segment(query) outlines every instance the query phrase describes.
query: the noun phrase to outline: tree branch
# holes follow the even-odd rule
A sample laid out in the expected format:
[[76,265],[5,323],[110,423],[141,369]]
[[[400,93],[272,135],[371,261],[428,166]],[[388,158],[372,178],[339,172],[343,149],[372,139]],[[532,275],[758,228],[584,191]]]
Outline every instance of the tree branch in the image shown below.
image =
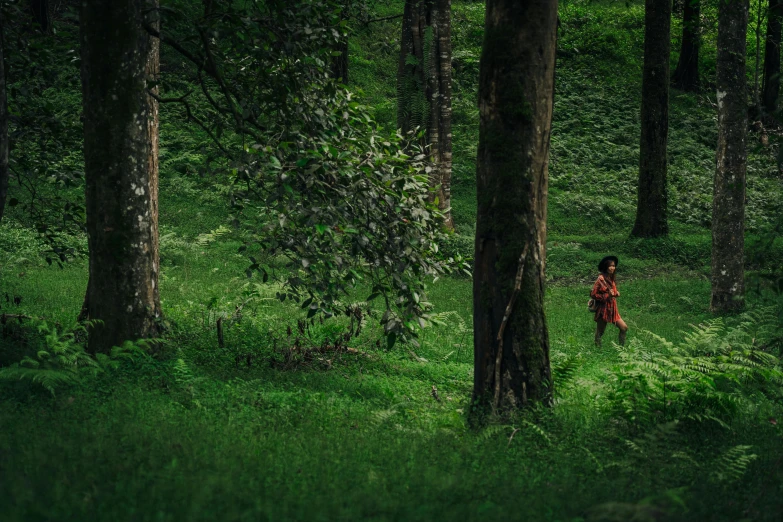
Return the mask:
[[386,21],[394,19],[401,18],[405,15],[402,14],[397,14],[399,15],[394,15],[373,19],[369,19],[364,21],[365,24],[376,22]]
[[193,91],[190,91],[182,96],[175,98],[162,98],[148,89],[147,92],[151,97],[160,103],[179,103],[184,106],[188,120],[195,122],[200,128],[206,132],[211,139],[224,154],[230,155],[229,151],[221,144],[219,140],[203,122],[197,117],[193,113],[189,104],[186,99]]
[[500,391],[501,367],[503,351],[503,337],[506,326],[511,314],[515,302],[521,287],[526,257],[531,243],[527,242],[520,256],[514,288],[504,314],[497,338],[498,342],[498,349],[495,364],[495,383],[494,404],[495,408],[499,408],[500,404]]

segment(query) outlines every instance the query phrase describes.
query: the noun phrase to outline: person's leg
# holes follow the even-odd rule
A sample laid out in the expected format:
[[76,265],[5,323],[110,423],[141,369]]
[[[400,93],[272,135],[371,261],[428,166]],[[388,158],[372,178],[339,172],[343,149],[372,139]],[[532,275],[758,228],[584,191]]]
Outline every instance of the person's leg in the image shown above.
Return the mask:
[[601,339],[603,335],[607,325],[605,321],[599,319],[596,323],[595,341],[595,345],[601,347]]
[[619,343],[621,346],[625,344],[626,337],[628,329],[628,327],[622,319],[617,319],[619,320],[615,323],[619,330]]

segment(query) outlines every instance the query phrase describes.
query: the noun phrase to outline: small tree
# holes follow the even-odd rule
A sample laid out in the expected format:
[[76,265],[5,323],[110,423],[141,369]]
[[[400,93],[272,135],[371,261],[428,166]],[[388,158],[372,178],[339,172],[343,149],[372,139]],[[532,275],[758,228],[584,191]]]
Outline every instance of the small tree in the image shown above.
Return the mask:
[[478,204],[473,285],[474,307],[474,401],[500,409],[521,407],[534,402],[548,403],[551,398],[549,344],[543,304],[549,143],[553,105],[557,12],[557,0],[488,0],[481,62],[479,91],[480,123],[477,176]]
[[749,7],[748,0],[722,0],[719,5],[718,23],[717,86],[718,120],[718,137],[714,186],[712,223],[711,310],[721,312],[737,309],[743,306],[744,285],[744,223],[746,167],[747,98],[746,63],[746,35]]

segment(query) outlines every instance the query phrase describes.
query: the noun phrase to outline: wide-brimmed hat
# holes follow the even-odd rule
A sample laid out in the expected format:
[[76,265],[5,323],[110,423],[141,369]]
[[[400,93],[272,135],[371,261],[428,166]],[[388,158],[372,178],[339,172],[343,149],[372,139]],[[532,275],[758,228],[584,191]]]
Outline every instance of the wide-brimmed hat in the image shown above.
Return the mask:
[[598,267],[599,271],[602,272],[606,272],[607,266],[610,261],[613,261],[616,267],[619,263],[619,259],[615,256],[606,256],[599,262]]

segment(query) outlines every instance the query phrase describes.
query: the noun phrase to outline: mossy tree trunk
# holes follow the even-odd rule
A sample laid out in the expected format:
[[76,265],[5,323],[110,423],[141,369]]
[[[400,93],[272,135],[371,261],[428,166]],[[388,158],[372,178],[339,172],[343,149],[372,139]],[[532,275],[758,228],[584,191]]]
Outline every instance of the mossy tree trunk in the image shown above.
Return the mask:
[[543,304],[545,259],[548,162],[553,101],[557,16],[557,0],[488,0],[485,21],[485,34],[481,60],[479,92],[480,126],[477,175],[477,223],[473,282],[474,318],[474,402],[502,410],[522,407],[534,402],[549,403],[551,397],[549,343]]
[[89,349],[93,352],[106,351],[126,340],[153,337],[159,333],[160,304],[158,286],[159,261],[158,238],[158,104],[150,95],[159,72],[159,42],[144,30],[144,24],[158,25],[157,0],[87,0],[81,6],[81,67],[83,96],[87,223],[89,251],[89,280],[85,302],[88,319],[101,321],[90,330]]
[[720,3],[718,17],[717,68],[718,137],[714,186],[712,223],[711,310],[721,313],[743,307],[744,283],[744,223],[746,167],[747,98],[746,63],[746,35],[749,7],[748,0],[731,0]]
[[770,114],[776,112],[778,99],[780,92],[780,68],[781,54],[780,50],[781,38],[781,30],[783,19],[783,0],[769,0],[769,7],[765,45],[765,52],[763,69],[762,104],[764,111]]
[[671,0],[646,0],[645,7],[644,63],[643,70],[641,121],[640,162],[636,220],[632,232],[632,236],[649,238],[668,235],[667,206],[667,148],[668,126]]
[[0,223],[3,217],[8,194],[9,180],[10,176],[9,165],[9,145],[7,91],[6,86],[4,51],[4,37],[3,24],[6,22],[0,12]]
[[397,120],[399,129],[406,133],[418,127],[426,131],[422,145],[427,146],[432,165],[429,174],[432,186],[437,189],[432,196],[437,199],[439,208],[444,212],[445,228],[454,229],[450,209],[451,201],[452,145],[451,122],[451,0],[406,0],[402,24],[401,47],[398,66],[397,91],[398,97]]
[[700,0],[685,0],[683,15],[683,33],[680,53],[678,63],[673,76],[673,85],[679,89],[686,91],[695,92],[699,90],[699,79],[698,70],[700,39]]

